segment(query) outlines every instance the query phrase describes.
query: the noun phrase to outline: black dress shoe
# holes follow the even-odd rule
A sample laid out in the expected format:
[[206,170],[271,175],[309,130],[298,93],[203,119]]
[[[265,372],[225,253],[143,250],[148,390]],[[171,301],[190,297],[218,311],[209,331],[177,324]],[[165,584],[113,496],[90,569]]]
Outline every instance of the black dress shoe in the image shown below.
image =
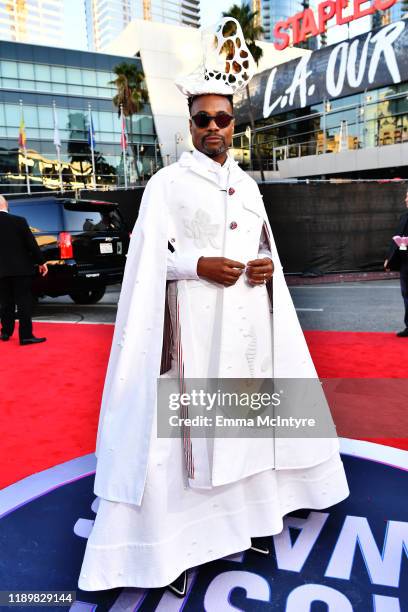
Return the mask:
[[270,550],[268,546],[260,541],[258,538],[252,538],[251,541],[252,544],[249,550],[251,550],[258,553],[266,556],[270,554]]
[[25,339],[20,340],[20,345],[27,345],[41,343],[46,341],[46,339],[45,337],[39,338],[33,336],[33,337]]
[[408,328],[405,328],[405,329],[401,331],[396,334],[399,337],[408,337]]
[[186,594],[187,590],[187,571],[184,571],[176,580],[169,584],[166,588],[173,592],[176,596],[180,598],[184,598]]
[[0,337],[1,340],[4,341],[8,341],[10,337],[10,336],[5,334],[1,334]]

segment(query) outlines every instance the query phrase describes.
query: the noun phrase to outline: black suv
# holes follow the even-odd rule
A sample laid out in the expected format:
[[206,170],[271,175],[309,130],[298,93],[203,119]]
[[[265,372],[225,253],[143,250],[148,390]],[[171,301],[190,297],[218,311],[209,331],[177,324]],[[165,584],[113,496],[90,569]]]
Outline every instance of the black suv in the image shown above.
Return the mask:
[[103,297],[107,285],[120,283],[123,277],[130,234],[119,211],[118,204],[100,201],[49,197],[8,200],[10,213],[25,217],[46,259],[48,266],[48,274],[44,277],[36,275],[33,284],[33,293],[35,297],[69,295],[75,303],[95,303]]

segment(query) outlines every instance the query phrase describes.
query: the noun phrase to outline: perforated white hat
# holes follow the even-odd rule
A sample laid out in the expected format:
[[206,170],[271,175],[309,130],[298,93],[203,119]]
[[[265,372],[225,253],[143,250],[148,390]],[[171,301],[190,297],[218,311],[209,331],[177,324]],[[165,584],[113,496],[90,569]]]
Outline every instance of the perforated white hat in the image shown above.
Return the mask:
[[202,30],[202,38],[203,58],[201,63],[192,73],[176,80],[176,85],[186,97],[211,93],[225,95],[232,95],[245,87],[253,76],[256,70],[256,64],[245,42],[241,26],[237,20],[231,17],[225,17],[214,27]]

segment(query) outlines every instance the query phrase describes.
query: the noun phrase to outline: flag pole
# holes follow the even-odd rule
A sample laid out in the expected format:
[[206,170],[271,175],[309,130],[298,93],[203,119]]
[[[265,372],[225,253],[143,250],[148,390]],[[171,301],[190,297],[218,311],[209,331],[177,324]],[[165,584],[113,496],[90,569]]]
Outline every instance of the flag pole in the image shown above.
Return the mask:
[[93,188],[96,189],[96,183],[95,164],[94,141],[93,123],[92,119],[91,108],[91,104],[88,104],[89,124],[89,136],[91,152],[92,166]]
[[20,133],[19,137],[23,152],[25,165],[26,177],[27,193],[31,195],[31,189],[29,177],[27,158],[26,138],[25,134],[25,130],[23,110],[23,102],[20,98],[20,114],[21,118],[20,125]]
[[126,166],[127,161],[126,152],[126,147],[125,149],[124,147],[123,152],[124,171],[125,187],[126,191],[128,188],[127,168],[127,164]]
[[62,171],[61,155],[60,146],[58,146],[57,149],[57,156],[59,172],[59,175],[60,189],[62,193],[64,190],[63,186]]
[[62,192],[64,191],[63,186],[62,172],[61,153],[61,143],[59,133],[57,117],[56,106],[55,101],[53,101],[54,126],[54,143],[56,147],[58,164],[59,181],[60,185],[60,191]]
[[120,105],[121,117],[121,140],[123,155],[124,174],[125,186],[126,191],[128,188],[128,184],[127,169],[126,160],[127,162],[126,153],[127,143],[125,129],[125,121],[123,111],[123,104]]

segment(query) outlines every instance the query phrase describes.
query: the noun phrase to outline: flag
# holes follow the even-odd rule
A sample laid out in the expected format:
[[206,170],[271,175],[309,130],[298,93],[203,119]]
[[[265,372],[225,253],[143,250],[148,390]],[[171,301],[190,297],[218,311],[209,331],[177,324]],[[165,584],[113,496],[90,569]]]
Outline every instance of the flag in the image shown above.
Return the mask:
[[122,150],[125,151],[127,147],[127,142],[126,127],[125,118],[123,112],[123,107],[121,110],[121,142],[120,140]]
[[54,135],[53,142],[57,149],[61,148],[61,142],[58,125],[58,121],[56,109],[55,104],[53,108],[54,128]]
[[95,133],[92,116],[91,111],[89,108],[89,118],[88,139],[88,143],[92,150],[95,148]]
[[26,148],[26,139],[25,126],[23,112],[21,109],[21,117],[19,129],[19,135],[18,140],[19,148],[24,149]]

